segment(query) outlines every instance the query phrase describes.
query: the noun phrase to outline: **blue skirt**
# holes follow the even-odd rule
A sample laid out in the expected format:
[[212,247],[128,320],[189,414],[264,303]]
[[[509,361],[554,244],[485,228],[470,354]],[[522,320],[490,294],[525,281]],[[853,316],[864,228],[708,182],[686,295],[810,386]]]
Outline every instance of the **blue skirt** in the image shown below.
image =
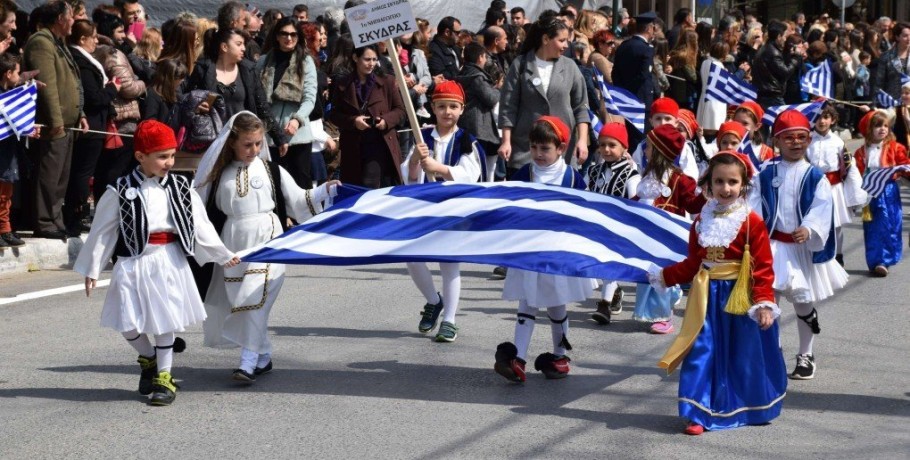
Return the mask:
[[897,264],[902,259],[902,210],[901,199],[898,185],[894,181],[890,181],[879,196],[871,201],[869,205],[872,217],[872,221],[863,223],[866,261],[870,271],[879,265],[889,267]]
[[670,287],[666,293],[660,293],[649,284],[639,283],[636,288],[636,300],[635,307],[633,311],[633,319],[639,321],[651,323],[661,321],[670,321],[672,317],[672,308],[681,297],[681,289],[677,287]]
[[679,399],[679,414],[711,431],[750,425],[768,423],[780,414],[787,385],[786,367],[779,345],[779,329],[777,321],[768,330],[762,331],[756,322],[747,315],[734,315],[724,312],[725,304],[736,280],[710,280],[706,319],[704,325],[680,368]]

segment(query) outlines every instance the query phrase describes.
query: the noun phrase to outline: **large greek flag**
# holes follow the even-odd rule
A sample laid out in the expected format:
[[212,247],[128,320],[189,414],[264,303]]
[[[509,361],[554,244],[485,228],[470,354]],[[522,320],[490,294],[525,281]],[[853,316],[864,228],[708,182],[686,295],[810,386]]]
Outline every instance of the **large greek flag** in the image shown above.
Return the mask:
[[892,179],[894,174],[903,171],[910,171],[910,164],[879,169],[868,173],[863,178],[863,182],[861,188],[867,192],[871,197],[876,198],[883,192],[885,187]]
[[646,108],[643,103],[638,100],[636,96],[621,88],[610,85],[606,83],[602,74],[595,68],[595,78],[599,83],[601,92],[604,100],[606,110],[611,114],[623,117],[629,121],[635,128],[644,133]]
[[402,186],[363,192],[343,185],[333,207],[241,257],[245,261],[325,265],[354,265],[420,261],[465,262],[504,266],[551,274],[641,282],[646,282],[646,272],[651,263],[664,266],[683,259],[686,255],[690,223],[685,219],[637,202],[568,188],[521,182],[463,184],[445,182]]
[[883,90],[879,88],[877,93],[875,97],[876,102],[879,107],[887,108],[896,107],[901,105],[899,101],[895,100],[892,96]]
[[822,96],[826,98],[833,98],[833,75],[827,58],[818,65],[805,73],[801,79],[800,83],[801,91],[814,96]]
[[34,129],[36,110],[37,89],[35,83],[31,83],[13,89],[0,94],[0,141],[12,135],[18,139],[21,135],[30,134]]
[[823,102],[808,102],[810,103],[776,106],[765,108],[765,113],[761,122],[769,126],[772,126],[777,116],[781,113],[788,110],[797,110],[803,113],[813,126],[821,111],[823,106]]
[[748,83],[740,79],[726,70],[722,65],[715,61],[711,61],[709,71],[708,81],[705,94],[706,98],[726,103],[732,105],[738,105],[746,101],[753,101],[757,99],[757,93],[754,87]]

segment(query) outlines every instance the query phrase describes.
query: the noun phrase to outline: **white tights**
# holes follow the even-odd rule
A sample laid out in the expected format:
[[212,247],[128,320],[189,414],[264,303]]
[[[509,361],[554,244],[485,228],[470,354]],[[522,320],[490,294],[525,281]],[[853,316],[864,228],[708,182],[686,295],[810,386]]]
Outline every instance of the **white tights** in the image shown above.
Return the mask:
[[149,339],[148,334],[140,334],[136,329],[122,333],[123,336],[134,349],[142,356],[149,358],[156,357],[157,361],[157,368],[159,372],[170,371],[173,360],[173,347],[175,339],[175,333],[173,332],[155,335],[155,345],[153,349]]
[[[439,263],[442,280],[442,296],[444,303],[443,320],[454,324],[460,297],[461,283],[459,263]],[[427,303],[434,304],[439,303],[439,296],[433,280],[432,275],[427,264],[422,262],[405,264],[412,279],[425,298]]]

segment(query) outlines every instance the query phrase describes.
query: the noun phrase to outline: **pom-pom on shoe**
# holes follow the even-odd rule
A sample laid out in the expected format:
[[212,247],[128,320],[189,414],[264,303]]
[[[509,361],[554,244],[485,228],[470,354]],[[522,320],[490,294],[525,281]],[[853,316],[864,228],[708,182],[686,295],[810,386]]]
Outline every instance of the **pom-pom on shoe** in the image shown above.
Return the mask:
[[519,383],[526,381],[526,375],[525,370],[526,362],[522,359],[517,357],[517,349],[515,345],[510,342],[505,342],[498,345],[495,357],[496,361],[494,365],[494,370],[500,375],[510,381]]
[[703,434],[705,430],[703,426],[694,422],[690,422],[685,429],[684,433],[688,435],[697,436]]
[[535,369],[542,372],[547,379],[562,379],[568,376],[570,369],[569,362],[571,361],[570,358],[564,355],[560,356],[547,352],[538,356],[535,361]]

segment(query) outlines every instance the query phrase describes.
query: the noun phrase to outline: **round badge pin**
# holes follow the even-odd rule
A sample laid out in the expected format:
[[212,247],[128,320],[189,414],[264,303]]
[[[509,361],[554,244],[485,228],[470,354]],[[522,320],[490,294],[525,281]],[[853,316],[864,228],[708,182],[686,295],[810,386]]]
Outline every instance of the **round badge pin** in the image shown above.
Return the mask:
[[778,188],[782,185],[783,181],[783,179],[781,177],[777,176],[772,179],[771,185],[776,188]]
[[262,177],[257,176],[252,178],[251,177],[250,184],[253,188],[258,189],[262,188],[264,184]]
[[134,189],[133,187],[127,189],[125,193],[125,197],[129,200],[133,200],[138,196],[138,192],[135,187]]
[[670,188],[666,186],[664,186],[661,191],[661,195],[666,198],[670,197],[672,192]]
[[535,77],[532,81],[533,86],[539,86],[542,82],[540,78]]

